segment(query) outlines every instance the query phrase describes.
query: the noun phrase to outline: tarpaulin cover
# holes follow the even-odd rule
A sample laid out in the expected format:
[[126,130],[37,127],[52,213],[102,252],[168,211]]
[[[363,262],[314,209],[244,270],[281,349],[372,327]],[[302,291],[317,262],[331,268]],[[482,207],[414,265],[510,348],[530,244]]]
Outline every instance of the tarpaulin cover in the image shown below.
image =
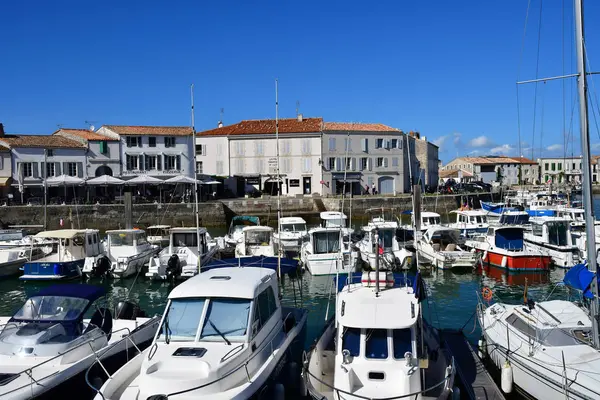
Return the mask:
[[587,269],[587,264],[577,264],[569,269],[566,274],[563,280],[564,284],[575,289],[583,291],[583,295],[587,298],[594,298],[590,290],[590,286],[594,278],[594,274]]

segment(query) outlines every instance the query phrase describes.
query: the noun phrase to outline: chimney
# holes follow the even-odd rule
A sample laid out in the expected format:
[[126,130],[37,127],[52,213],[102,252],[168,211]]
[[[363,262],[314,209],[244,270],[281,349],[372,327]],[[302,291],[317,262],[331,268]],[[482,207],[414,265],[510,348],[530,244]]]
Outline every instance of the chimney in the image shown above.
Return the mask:
[[223,125],[222,121],[219,121],[218,124],[218,128],[222,128],[223,126]]
[[4,136],[5,135],[4,128],[3,124],[1,122],[0,125],[0,136]]
[[302,122],[303,120],[303,116],[300,112],[297,116],[297,120],[298,122]]
[[420,133],[419,132],[415,132],[415,135],[417,139],[420,139]]

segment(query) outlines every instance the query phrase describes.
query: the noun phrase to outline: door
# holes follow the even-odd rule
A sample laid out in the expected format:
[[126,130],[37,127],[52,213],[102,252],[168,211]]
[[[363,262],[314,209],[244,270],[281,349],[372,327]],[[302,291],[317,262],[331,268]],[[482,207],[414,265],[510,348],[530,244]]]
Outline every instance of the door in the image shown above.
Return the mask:
[[303,193],[306,194],[310,194],[312,190],[311,185],[311,177],[304,177],[303,180]]
[[394,190],[394,178],[392,177],[380,177],[379,180],[379,193],[382,194],[393,194]]

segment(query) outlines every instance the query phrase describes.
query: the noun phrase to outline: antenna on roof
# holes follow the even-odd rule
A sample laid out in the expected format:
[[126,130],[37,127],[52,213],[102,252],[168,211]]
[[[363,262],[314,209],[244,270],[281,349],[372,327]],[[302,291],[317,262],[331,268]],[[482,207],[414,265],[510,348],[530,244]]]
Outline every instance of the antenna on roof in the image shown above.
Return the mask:
[[298,99],[296,102],[296,116],[300,115],[299,114],[300,103]]
[[62,127],[65,125],[63,124],[57,124],[57,126],[59,130],[63,128]]
[[223,127],[223,120],[224,112],[224,108],[220,108],[220,119],[218,123],[218,127],[220,128]]
[[95,131],[95,126],[92,124],[98,122],[96,121],[90,121],[86,120],[85,122],[84,120],[84,123],[89,125],[89,130],[91,131]]

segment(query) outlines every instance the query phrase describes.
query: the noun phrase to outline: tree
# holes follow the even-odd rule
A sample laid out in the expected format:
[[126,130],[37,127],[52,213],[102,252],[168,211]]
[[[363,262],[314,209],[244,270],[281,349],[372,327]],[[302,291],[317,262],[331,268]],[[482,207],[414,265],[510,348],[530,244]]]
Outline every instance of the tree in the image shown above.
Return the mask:
[[522,167],[523,166],[519,165],[518,170],[518,184],[521,185],[522,185]]
[[496,182],[497,182],[501,185],[502,185],[503,177],[503,169],[502,167],[498,167],[496,170]]

